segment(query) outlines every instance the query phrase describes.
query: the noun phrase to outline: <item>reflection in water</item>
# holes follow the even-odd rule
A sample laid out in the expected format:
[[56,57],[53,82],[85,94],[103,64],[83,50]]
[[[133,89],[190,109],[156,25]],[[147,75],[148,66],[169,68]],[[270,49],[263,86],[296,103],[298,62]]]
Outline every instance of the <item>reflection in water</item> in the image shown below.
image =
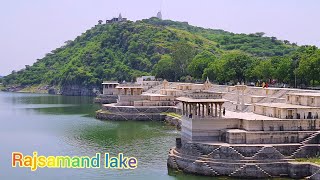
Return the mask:
[[[0,163],[1,179],[30,179],[35,180],[44,178],[51,179],[143,179],[213,179],[208,177],[189,175],[169,170],[167,170],[166,162],[168,150],[175,145],[175,137],[180,135],[174,128],[158,122],[112,121],[99,121],[94,118],[94,112],[99,109],[99,105],[93,104],[92,97],[70,97],[46,95],[15,93],[6,93],[0,92],[0,124],[1,163]],[[126,156],[135,156],[138,160],[138,168],[134,170],[113,170],[101,168],[99,169],[39,169],[35,172],[22,168],[11,168],[11,153],[14,151],[19,151],[25,154],[31,154],[34,150],[43,155],[93,156],[96,152],[104,153],[108,152],[112,155],[116,155],[121,152]],[[227,179],[222,177],[217,179]]]

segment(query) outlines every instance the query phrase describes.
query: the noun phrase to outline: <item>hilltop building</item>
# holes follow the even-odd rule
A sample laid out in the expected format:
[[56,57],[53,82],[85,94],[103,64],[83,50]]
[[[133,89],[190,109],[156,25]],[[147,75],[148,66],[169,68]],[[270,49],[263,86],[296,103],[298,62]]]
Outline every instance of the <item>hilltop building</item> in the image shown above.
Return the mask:
[[161,20],[162,20],[162,14],[160,10],[157,14],[157,18]]
[[119,18],[113,18],[109,20],[106,20],[106,24],[113,23],[122,22],[126,22],[127,20],[127,18],[123,18],[121,14],[121,12],[118,17]]

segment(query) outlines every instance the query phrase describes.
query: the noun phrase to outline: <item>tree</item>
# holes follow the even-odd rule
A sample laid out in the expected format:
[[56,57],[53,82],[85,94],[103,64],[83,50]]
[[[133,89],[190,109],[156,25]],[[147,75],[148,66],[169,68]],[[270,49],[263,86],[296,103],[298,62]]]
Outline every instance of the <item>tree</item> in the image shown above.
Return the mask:
[[194,57],[195,52],[192,46],[185,42],[179,42],[175,44],[174,45],[172,55],[173,60],[173,64],[176,70],[175,71],[175,76],[174,80],[176,81],[178,79],[182,76],[185,76],[186,74],[187,67],[188,65]]
[[169,81],[174,81],[175,77],[176,68],[175,68],[173,60],[171,56],[169,55],[163,55],[159,61],[154,67],[153,69],[153,73],[157,78],[161,78],[166,79]]
[[203,77],[202,77],[203,79],[207,77],[211,80],[215,80],[221,83],[224,83],[228,81],[228,76],[225,72],[224,74],[224,69],[226,61],[221,59],[217,59],[216,61],[210,63],[206,69],[204,69]]
[[265,60],[261,60],[258,64],[258,65],[254,67],[253,72],[253,73],[258,79],[268,81],[269,79],[273,79],[274,75],[274,68],[270,58]]
[[209,63],[213,62],[216,58],[211,52],[207,51],[202,51],[202,52],[195,56],[192,60],[188,67],[188,71],[192,77],[200,79],[200,77],[201,79],[204,72],[204,69],[208,67]]
[[313,53],[311,56],[303,56],[300,61],[299,66],[297,70],[297,74],[300,76],[304,76],[309,84],[311,81],[313,87],[315,85],[315,81],[320,81],[320,75],[319,77],[320,71],[320,51],[319,49]]
[[256,36],[261,37],[265,35],[265,33],[263,32],[256,32],[255,34]]
[[290,44],[290,41],[286,40],[282,41],[286,44]]
[[223,67],[224,72],[222,73],[226,73],[228,81],[229,80],[233,80],[239,82],[245,82],[248,75],[249,68],[250,68],[253,62],[253,58],[249,55],[245,53],[238,51],[233,51],[222,56],[222,58],[225,62],[224,66]]
[[215,61],[210,63],[206,69],[205,69],[203,74],[203,78],[208,77],[213,80],[216,80],[221,83],[225,83],[231,81],[235,83],[240,82],[244,82],[249,78],[251,77],[251,69],[255,61],[255,59],[251,56],[245,53],[238,51],[232,51],[225,54],[219,59],[215,60]]
[[278,63],[274,66],[274,77],[280,82],[286,83],[290,82],[291,77],[293,77],[294,76],[292,67],[293,61],[288,57],[278,57],[279,59]]

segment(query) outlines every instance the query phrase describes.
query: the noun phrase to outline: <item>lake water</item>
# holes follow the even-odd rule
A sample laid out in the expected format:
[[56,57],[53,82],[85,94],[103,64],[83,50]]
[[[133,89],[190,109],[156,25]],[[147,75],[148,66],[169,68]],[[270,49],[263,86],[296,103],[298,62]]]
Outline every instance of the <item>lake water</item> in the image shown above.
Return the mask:
[[[99,105],[93,104],[93,99],[89,97],[72,97],[19,93],[10,93],[0,92],[0,179],[18,179],[33,180],[44,179],[48,180],[53,179],[142,179],[213,179],[208,177],[188,175],[172,171],[168,172],[166,162],[168,150],[175,145],[175,138],[179,136],[179,131],[172,127],[159,122],[144,122],[126,121],[122,122],[108,121],[101,121],[94,118],[94,112],[99,109]],[[112,155],[116,155],[123,152],[125,156],[135,156],[138,160],[138,168],[133,170],[113,170],[101,168],[95,169],[66,169],[40,168],[33,172],[28,168],[11,168],[11,152],[20,152],[26,155],[32,155],[33,151],[37,151],[39,155],[50,156],[94,156],[96,152],[103,154],[108,152]],[[226,179],[224,178],[213,178],[216,179]]]

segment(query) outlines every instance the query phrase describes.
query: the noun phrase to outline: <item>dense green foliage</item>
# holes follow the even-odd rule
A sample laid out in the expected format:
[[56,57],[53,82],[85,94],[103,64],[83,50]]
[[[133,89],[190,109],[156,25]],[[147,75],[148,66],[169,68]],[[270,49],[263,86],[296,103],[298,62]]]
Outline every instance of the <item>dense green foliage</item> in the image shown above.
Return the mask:
[[247,34],[236,34],[220,30],[207,29],[191,26],[186,23],[167,20],[160,20],[156,18],[152,18],[140,21],[105,24],[100,24],[90,29],[72,41],[67,41],[65,45],[50,52],[43,58],[36,61],[33,65],[19,71],[14,71],[3,79],[4,85],[13,84],[30,85],[34,84],[69,85],[98,86],[104,80],[133,81],[138,76],[151,74],[170,80],[183,80],[190,76],[197,80],[203,80],[207,77],[220,83],[265,80],[275,79],[281,82],[293,84],[293,78],[297,77],[299,84],[314,85],[320,82],[320,54],[318,48],[311,46],[300,47],[287,41],[278,40],[274,37],[264,37],[264,33]]

